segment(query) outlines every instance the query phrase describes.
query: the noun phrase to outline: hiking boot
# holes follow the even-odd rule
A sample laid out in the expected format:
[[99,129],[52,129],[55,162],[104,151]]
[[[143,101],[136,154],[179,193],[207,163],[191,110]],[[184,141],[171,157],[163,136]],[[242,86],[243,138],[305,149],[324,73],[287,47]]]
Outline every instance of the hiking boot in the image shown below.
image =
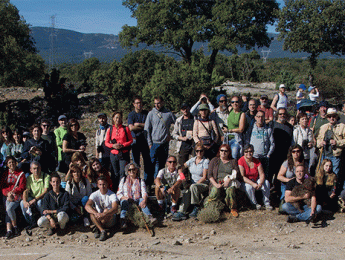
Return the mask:
[[52,236],[54,234],[54,230],[50,228],[49,230],[48,228],[47,235],[48,236]]
[[266,212],[267,211],[272,211],[273,209],[273,207],[269,204],[265,205]]
[[84,224],[85,227],[89,227],[90,226],[90,222],[88,218],[86,217],[85,216],[83,220]]
[[94,236],[96,239],[100,237],[100,232],[98,228],[96,228],[94,235]]
[[261,206],[262,207],[260,204],[256,204],[255,206],[256,210],[261,210]]
[[237,209],[231,209],[231,213],[233,216],[233,217],[237,218],[239,216],[238,211]]
[[13,237],[13,234],[11,230],[7,231],[7,232],[5,236],[6,239],[9,239]]
[[171,207],[171,212],[172,214],[176,213],[178,209],[176,205],[172,206]]
[[99,240],[101,241],[105,241],[107,237],[107,234],[105,230],[103,230],[100,234]]
[[172,219],[173,221],[177,221],[186,220],[187,218],[185,214],[181,212],[176,212],[175,214],[174,212]]
[[288,224],[289,223],[293,223],[298,222],[298,219],[294,216],[289,215],[287,219]]
[[14,227],[14,236],[20,236],[21,234],[20,229],[19,231],[18,227]]
[[151,215],[148,216],[149,222],[153,227],[157,222],[157,219],[155,218]]
[[191,217],[192,217],[196,218],[198,214],[199,210],[199,209],[196,205],[193,209],[193,211],[188,215]]

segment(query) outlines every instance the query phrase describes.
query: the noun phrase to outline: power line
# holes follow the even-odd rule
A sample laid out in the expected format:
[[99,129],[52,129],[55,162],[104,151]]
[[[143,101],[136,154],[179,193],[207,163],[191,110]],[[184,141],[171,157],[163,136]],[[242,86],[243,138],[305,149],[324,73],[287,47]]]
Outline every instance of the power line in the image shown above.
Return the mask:
[[57,31],[55,27],[56,23],[56,15],[52,15],[51,17],[50,15],[50,30],[49,39],[50,43],[49,60],[49,72],[53,67],[54,69],[55,61],[55,42],[57,38]]
[[269,50],[262,50],[261,52],[263,56],[262,59],[263,57],[263,61],[265,64],[268,57],[270,52],[271,52],[270,48]]

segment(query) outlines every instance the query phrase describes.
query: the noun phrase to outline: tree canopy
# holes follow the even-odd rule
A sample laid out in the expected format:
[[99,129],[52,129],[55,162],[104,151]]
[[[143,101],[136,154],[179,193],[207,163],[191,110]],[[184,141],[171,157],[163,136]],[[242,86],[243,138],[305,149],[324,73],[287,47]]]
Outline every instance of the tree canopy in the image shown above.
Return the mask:
[[42,77],[44,70],[44,62],[42,58],[36,54],[36,50],[34,46],[34,42],[30,34],[29,26],[24,19],[20,17],[18,9],[7,0],[0,0],[0,58],[0,84],[7,86],[20,85],[27,81],[40,79]]
[[211,52],[208,64],[208,72],[211,73],[215,64],[216,57],[219,51],[226,50],[235,53],[237,50],[237,46],[246,47],[248,50],[256,45],[260,47],[270,45],[270,39],[267,33],[267,25],[275,22],[275,11],[278,10],[278,5],[275,0],[167,0],[163,1],[149,0],[126,0],[122,3],[132,11],[132,17],[137,18],[137,26],[131,26],[125,25],[119,35],[122,46],[138,46],[140,42],[149,45],[156,45],[161,44],[166,48],[177,53],[187,62],[191,65],[193,50],[193,46],[195,42],[208,43],[208,47]]
[[285,0],[285,7],[283,7],[279,14],[279,20],[277,29],[280,33],[280,39],[284,39],[284,49],[294,52],[306,52],[310,54],[309,61],[313,71],[317,62],[317,57],[324,52],[329,52],[332,54],[345,54],[345,1],[341,0]]

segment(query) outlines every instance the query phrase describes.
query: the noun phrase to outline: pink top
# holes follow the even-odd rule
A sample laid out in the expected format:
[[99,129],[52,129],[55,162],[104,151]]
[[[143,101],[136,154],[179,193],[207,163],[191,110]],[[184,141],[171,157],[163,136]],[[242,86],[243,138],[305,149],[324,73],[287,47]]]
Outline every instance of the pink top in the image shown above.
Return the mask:
[[[110,138],[110,129],[112,128],[108,128],[106,135],[105,141],[105,145],[109,148],[112,148],[113,144],[114,143],[110,143],[110,141],[115,139],[117,141],[115,142],[121,144],[125,147],[122,150],[123,153],[125,153],[129,151],[129,150],[124,149],[132,144],[133,140],[131,133],[128,127],[123,127],[125,126],[121,125],[119,127],[115,127],[113,124],[112,129],[112,135]],[[119,150],[113,149],[111,149],[111,153],[116,154],[120,153],[119,152]],[[126,130],[127,134],[125,132]]]

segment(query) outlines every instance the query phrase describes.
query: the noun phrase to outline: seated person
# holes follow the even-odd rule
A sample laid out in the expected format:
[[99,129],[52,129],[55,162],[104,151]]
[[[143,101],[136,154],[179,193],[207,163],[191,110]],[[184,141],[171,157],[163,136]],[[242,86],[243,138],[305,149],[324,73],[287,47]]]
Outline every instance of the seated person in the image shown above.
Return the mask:
[[[77,166],[81,169],[82,175],[83,177],[87,177],[87,173],[88,167],[84,157],[82,153],[80,152],[76,152],[72,154],[70,166],[72,164],[78,165]],[[66,182],[72,178],[72,177],[70,173],[71,172],[67,172],[66,177],[65,175],[65,180]]]
[[42,215],[39,219],[37,223],[39,227],[47,228],[48,230],[47,235],[49,236],[53,235],[57,228],[59,227],[63,230],[69,220],[68,214],[66,213],[69,208],[70,201],[69,197],[69,193],[67,193],[64,189],[60,188],[61,180],[60,176],[56,173],[52,173],[51,177],[50,182],[52,189],[44,196],[42,204],[42,208],[43,210]]
[[241,187],[246,193],[252,204],[257,210],[261,209],[261,205],[257,203],[255,195],[255,191],[260,190],[263,192],[264,203],[266,210],[271,210],[273,209],[270,203],[270,185],[268,181],[269,180],[265,180],[265,175],[262,164],[258,159],[253,157],[254,150],[254,146],[248,143],[244,148],[244,155],[238,161],[239,169],[243,178],[243,182],[241,183]]
[[91,194],[86,204],[85,209],[90,215],[91,220],[96,226],[95,238],[99,238],[100,241],[105,241],[107,237],[106,233],[105,228],[110,228],[114,226],[116,221],[116,214],[118,210],[118,200],[115,193],[109,190],[107,181],[105,177],[103,176],[98,178],[97,183],[99,189]]
[[50,177],[48,174],[41,172],[41,167],[39,163],[33,160],[30,165],[30,170],[31,174],[27,177],[26,188],[23,194],[23,199],[21,202],[21,209],[25,219],[29,226],[26,227],[26,232],[30,235],[32,234],[31,229],[36,226],[36,222],[32,214],[32,210],[34,206],[38,209],[41,215],[43,211],[42,204],[42,200],[47,192],[49,187]]
[[[296,166],[295,171],[295,175],[296,177],[289,181],[286,186],[285,197],[286,202],[282,206],[282,210],[288,214],[289,214],[287,221],[289,223],[301,221],[309,221],[314,218],[315,218],[317,214],[321,212],[321,206],[317,204],[315,193],[308,193],[308,192],[303,195],[297,196],[292,196],[292,191],[295,186],[302,185],[305,180],[305,176],[306,168],[303,164]],[[293,205],[294,202],[298,202],[302,203],[303,207],[303,213]],[[311,206],[306,205],[304,200],[311,199]]]
[[177,221],[183,220],[187,218],[186,214],[188,209],[191,204],[193,209],[189,216],[192,217],[197,217],[201,202],[203,193],[208,192],[209,187],[207,178],[207,174],[209,162],[209,159],[204,158],[205,149],[203,145],[199,143],[195,147],[196,156],[187,161],[182,168],[188,168],[191,175],[191,184],[188,190],[183,191],[183,196],[181,205],[178,212],[174,214],[172,220]]
[[[226,206],[231,210],[231,214],[235,217],[238,217],[237,203],[236,194],[236,188],[239,188],[240,184],[237,180],[239,172],[239,169],[237,164],[237,160],[232,159],[230,146],[227,144],[222,144],[219,149],[218,156],[212,159],[209,165],[208,172],[208,178],[210,181],[210,193],[207,201],[218,200],[225,200]],[[232,177],[227,177],[229,175]]]
[[[17,163],[16,158],[12,156],[8,156],[6,159],[5,164],[7,167],[1,178],[1,186],[3,197],[4,206],[6,207],[6,215],[5,219],[7,228],[7,232],[5,236],[8,239],[12,237],[12,236],[16,236],[20,235],[19,229],[18,229],[17,225],[15,209],[19,206],[22,199],[23,193],[26,188],[26,180],[25,175],[23,171],[17,168]],[[11,231],[13,227],[13,232]]]
[[118,191],[116,195],[120,201],[121,209],[120,220],[121,218],[121,228],[127,228],[126,217],[127,211],[130,203],[135,203],[139,205],[145,215],[146,214],[148,217],[150,222],[153,224],[157,221],[152,215],[147,205],[148,193],[147,195],[145,181],[139,178],[140,174],[140,170],[138,166],[134,163],[129,163],[125,168],[126,177],[122,178],[120,182]]
[[66,191],[70,194],[70,207],[72,211],[70,215],[70,221],[74,222],[78,221],[83,216],[84,226],[90,226],[90,223],[84,208],[88,199],[92,192],[91,184],[88,179],[84,178],[80,169],[77,165],[71,163],[69,172],[72,176],[71,180],[67,181],[66,187]]
[[171,195],[171,203],[172,201],[171,213],[177,213],[177,204],[180,197],[180,188],[182,181],[186,179],[182,173],[178,173],[177,167],[177,160],[175,156],[168,156],[166,163],[166,168],[162,169],[158,172],[157,176],[154,182],[155,184],[155,194],[157,198],[158,204],[161,210],[165,209],[164,208],[164,199],[167,199],[167,196]]

